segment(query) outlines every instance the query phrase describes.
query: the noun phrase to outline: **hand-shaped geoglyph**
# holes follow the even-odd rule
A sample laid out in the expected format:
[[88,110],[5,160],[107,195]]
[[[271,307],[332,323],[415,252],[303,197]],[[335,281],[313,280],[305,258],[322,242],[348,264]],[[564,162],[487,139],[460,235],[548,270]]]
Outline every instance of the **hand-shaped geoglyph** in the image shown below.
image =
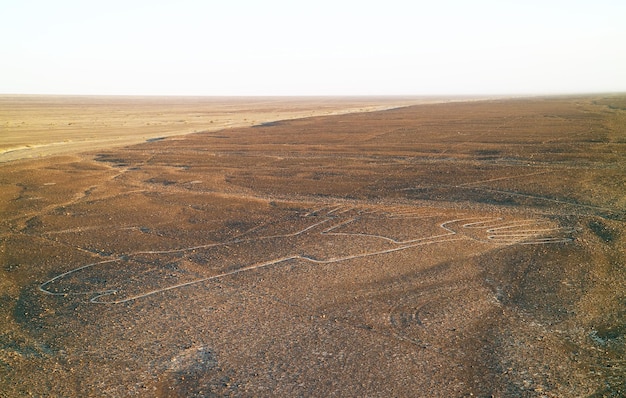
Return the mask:
[[459,220],[447,223],[447,227],[467,236],[477,240],[498,244],[534,244],[563,243],[573,240],[568,236],[575,231],[570,228],[564,228],[551,223],[547,220],[528,219],[524,220],[506,220],[499,218],[492,218],[473,220],[469,219],[463,220]]
[[440,214],[412,214],[397,215],[352,208],[335,207],[313,211],[296,218],[256,227],[228,241],[173,250],[137,252],[85,265],[61,274],[41,284],[40,290],[50,295],[91,295],[91,302],[108,303],[122,303],[170,290],[236,274],[260,269],[288,261],[299,260],[314,263],[332,263],[385,254],[420,246],[454,241],[471,240],[500,245],[561,243],[569,240],[570,231],[541,220],[528,220],[506,221],[500,218],[462,218],[445,221]]

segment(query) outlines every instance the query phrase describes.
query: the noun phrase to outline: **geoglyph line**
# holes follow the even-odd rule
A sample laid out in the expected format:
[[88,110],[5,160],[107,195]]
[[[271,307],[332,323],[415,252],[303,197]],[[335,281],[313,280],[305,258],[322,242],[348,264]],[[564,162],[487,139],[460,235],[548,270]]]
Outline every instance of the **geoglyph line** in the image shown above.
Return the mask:
[[483,184],[483,183],[499,181],[512,179],[516,179],[524,177],[529,177],[549,173],[553,171],[546,170],[545,171],[541,171],[527,174],[523,175],[519,175],[499,177],[495,178],[477,181],[458,184],[457,187],[468,187],[474,185]]
[[[295,232],[267,236],[243,238],[239,237],[223,242],[171,250],[153,251],[141,251],[111,259],[87,264],[58,275],[40,285],[39,290],[47,294],[55,296],[82,295],[96,295],[89,300],[93,303],[120,304],[179,288],[210,281],[242,273],[265,268],[292,260],[302,260],[317,264],[328,264],[387,254],[421,246],[464,240],[472,240],[501,245],[523,244],[521,245],[564,243],[572,240],[567,234],[574,232],[571,228],[550,227],[546,221],[538,220],[523,220],[508,222],[499,217],[483,217],[461,218],[446,221],[437,225],[444,233],[414,239],[398,240],[388,236],[374,234],[353,232],[341,232],[341,228],[362,219],[363,215],[371,216],[375,212],[358,211],[354,208],[342,206],[323,208],[306,213],[305,217],[324,213],[325,218]],[[223,246],[275,239],[298,237],[312,232],[317,233],[321,236],[359,236],[394,245],[394,247],[320,259],[308,254],[295,254],[283,256],[267,261],[261,261],[229,271],[160,288],[117,300],[103,300],[104,297],[111,297],[119,293],[119,289],[115,288],[93,291],[52,291],[50,285],[74,274],[97,266],[126,261],[134,255],[183,253]],[[344,220],[338,220],[339,216],[346,215],[352,211],[357,213]],[[427,218],[431,216],[407,218]],[[251,232],[246,230],[242,235]],[[322,228],[318,233],[314,231]],[[327,227],[332,222],[336,222]]]

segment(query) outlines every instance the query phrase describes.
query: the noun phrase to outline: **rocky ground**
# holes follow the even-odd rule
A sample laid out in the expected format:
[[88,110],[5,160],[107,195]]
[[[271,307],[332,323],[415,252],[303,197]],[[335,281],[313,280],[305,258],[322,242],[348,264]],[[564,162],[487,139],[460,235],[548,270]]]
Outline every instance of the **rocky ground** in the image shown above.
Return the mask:
[[626,204],[626,96],[602,96],[517,99],[420,105],[377,112],[316,117],[179,136],[85,154],[0,164],[0,397],[39,396],[181,397],[230,396],[620,397],[626,395],[626,273],[624,269]]

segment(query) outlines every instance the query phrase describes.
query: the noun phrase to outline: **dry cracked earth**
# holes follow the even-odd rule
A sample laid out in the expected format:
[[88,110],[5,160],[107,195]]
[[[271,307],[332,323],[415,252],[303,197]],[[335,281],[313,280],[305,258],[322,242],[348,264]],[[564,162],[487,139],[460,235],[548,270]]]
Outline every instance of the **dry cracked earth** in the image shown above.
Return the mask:
[[626,395],[626,230],[626,96],[595,96],[496,100],[420,105],[377,112],[307,118],[158,139],[136,145],[84,154],[0,163],[0,396],[210,397],[214,396],[525,397],[621,397]]

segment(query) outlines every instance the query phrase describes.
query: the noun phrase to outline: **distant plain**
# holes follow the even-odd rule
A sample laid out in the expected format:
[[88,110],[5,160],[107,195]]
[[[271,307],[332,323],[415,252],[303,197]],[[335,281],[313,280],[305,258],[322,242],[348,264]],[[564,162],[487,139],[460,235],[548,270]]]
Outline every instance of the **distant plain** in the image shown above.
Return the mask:
[[71,154],[93,149],[127,145],[153,139],[202,131],[215,131],[225,128],[249,126],[266,122],[312,116],[379,110],[392,107],[431,102],[443,102],[462,99],[462,97],[253,97],[163,97],[0,95],[0,162],[26,158],[34,158],[56,154]]

